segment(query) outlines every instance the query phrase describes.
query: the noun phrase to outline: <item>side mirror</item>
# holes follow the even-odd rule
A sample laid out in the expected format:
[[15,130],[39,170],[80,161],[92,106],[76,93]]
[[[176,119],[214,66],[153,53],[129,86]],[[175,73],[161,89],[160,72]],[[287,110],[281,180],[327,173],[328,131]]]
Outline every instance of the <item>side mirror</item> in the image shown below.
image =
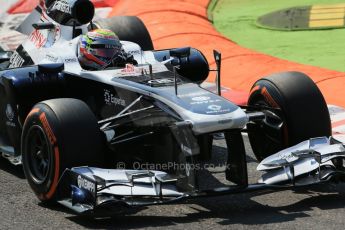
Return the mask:
[[[170,51],[170,56],[172,52],[178,60],[172,60],[171,63],[174,66],[178,66],[177,72],[184,77],[190,80],[195,83],[199,84],[201,83],[208,77],[209,73],[209,66],[207,61],[203,54],[198,50],[193,48],[183,48],[179,49],[175,49]],[[189,55],[187,56],[184,55]]]
[[183,58],[187,58],[189,57],[191,52],[191,48],[189,47],[182,47],[184,48],[180,48],[172,49],[170,51],[170,56],[180,58],[178,59]]

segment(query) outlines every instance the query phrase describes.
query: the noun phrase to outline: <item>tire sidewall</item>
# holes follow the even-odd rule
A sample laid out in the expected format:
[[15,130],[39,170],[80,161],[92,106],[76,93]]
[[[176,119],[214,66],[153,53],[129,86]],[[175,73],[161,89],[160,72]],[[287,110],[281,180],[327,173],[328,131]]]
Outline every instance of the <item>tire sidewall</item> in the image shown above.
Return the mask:
[[248,105],[257,105],[258,102],[265,102],[269,106],[278,110],[281,110],[281,113],[279,115],[284,121],[282,129],[282,134],[284,137],[282,145],[279,147],[273,147],[270,153],[266,154],[266,150],[264,146],[266,141],[265,137],[265,133],[263,129],[256,130],[256,133],[249,132],[248,135],[251,146],[255,156],[258,161],[262,160],[266,157],[273,153],[289,146],[289,142],[288,121],[283,110],[281,106],[284,102],[279,92],[273,85],[269,84],[269,82],[263,79],[256,82],[252,88],[250,94],[248,101]]
[[[61,159],[60,159],[58,142],[56,138],[56,133],[57,131],[55,126],[57,119],[53,112],[48,108],[42,105],[43,104],[39,104],[34,107],[32,111],[27,117],[23,128],[22,139],[22,154],[23,167],[25,175],[30,186],[41,201],[53,199],[57,186],[59,177],[61,173],[60,166]],[[29,158],[28,154],[25,150],[27,147],[27,143],[29,139],[28,133],[33,126],[39,126],[44,132],[44,136],[49,150],[48,152],[50,159],[49,165],[50,165],[47,178],[41,183],[36,183],[33,176],[29,163],[28,164]],[[51,133],[48,136],[47,133]]]
[[[48,202],[56,200],[60,191],[58,184],[61,176],[65,170],[75,167],[87,166],[92,167],[103,167],[105,163],[105,138],[99,127],[97,118],[85,102],[72,98],[59,98],[43,101],[36,104],[28,115],[23,127],[22,140],[22,160],[25,174],[32,189],[41,201]],[[41,184],[37,184],[31,174],[28,159],[28,153],[31,153],[25,149],[29,129],[34,126],[41,127],[45,134],[45,139],[48,140],[50,159],[51,166],[48,179]],[[67,189],[62,187],[62,190]]]
[[[330,118],[327,105],[320,91],[314,82],[309,77],[302,73],[298,72],[285,72],[272,75],[257,81],[252,88],[248,102],[248,106],[253,106],[260,101],[264,101],[269,106],[279,111],[277,115],[283,120],[282,135],[282,145],[276,149],[278,151],[314,137],[327,136],[331,136],[331,127]],[[263,143],[259,143],[264,139],[250,133],[249,137],[254,153],[259,161],[276,152],[262,153],[258,153],[257,151]]]

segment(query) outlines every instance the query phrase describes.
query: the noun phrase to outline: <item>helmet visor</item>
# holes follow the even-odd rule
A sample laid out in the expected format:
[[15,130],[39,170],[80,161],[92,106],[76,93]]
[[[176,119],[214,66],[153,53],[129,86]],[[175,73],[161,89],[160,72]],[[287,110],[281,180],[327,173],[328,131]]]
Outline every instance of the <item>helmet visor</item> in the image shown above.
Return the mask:
[[109,59],[109,60],[113,58],[122,51],[121,50],[121,49],[116,48],[110,49],[105,48],[101,49],[94,49],[92,53],[93,53],[93,55],[107,59]]

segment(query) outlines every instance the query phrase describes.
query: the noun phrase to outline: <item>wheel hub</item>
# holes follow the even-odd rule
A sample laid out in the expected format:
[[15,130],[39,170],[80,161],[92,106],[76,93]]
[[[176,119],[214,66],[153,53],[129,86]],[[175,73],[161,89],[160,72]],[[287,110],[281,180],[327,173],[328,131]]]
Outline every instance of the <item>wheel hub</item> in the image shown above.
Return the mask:
[[48,177],[50,169],[51,156],[48,141],[43,129],[39,126],[33,126],[29,131],[27,136],[28,136],[26,143],[26,147],[25,151],[29,152],[28,153],[29,167],[30,172],[35,183],[40,184],[44,182]]

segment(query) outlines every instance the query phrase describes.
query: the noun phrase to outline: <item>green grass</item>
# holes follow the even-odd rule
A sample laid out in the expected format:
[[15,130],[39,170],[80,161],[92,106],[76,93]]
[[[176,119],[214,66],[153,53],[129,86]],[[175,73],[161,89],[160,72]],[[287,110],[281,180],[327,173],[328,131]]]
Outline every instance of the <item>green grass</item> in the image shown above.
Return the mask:
[[255,22],[258,17],[270,12],[295,6],[302,6],[320,4],[345,3],[345,0],[250,0],[219,0],[214,9],[212,17],[215,26],[217,30],[233,41],[244,47],[250,48],[263,53],[300,63],[318,66],[340,71],[345,71],[345,28],[340,29],[299,31],[279,31],[260,28],[255,25]]

